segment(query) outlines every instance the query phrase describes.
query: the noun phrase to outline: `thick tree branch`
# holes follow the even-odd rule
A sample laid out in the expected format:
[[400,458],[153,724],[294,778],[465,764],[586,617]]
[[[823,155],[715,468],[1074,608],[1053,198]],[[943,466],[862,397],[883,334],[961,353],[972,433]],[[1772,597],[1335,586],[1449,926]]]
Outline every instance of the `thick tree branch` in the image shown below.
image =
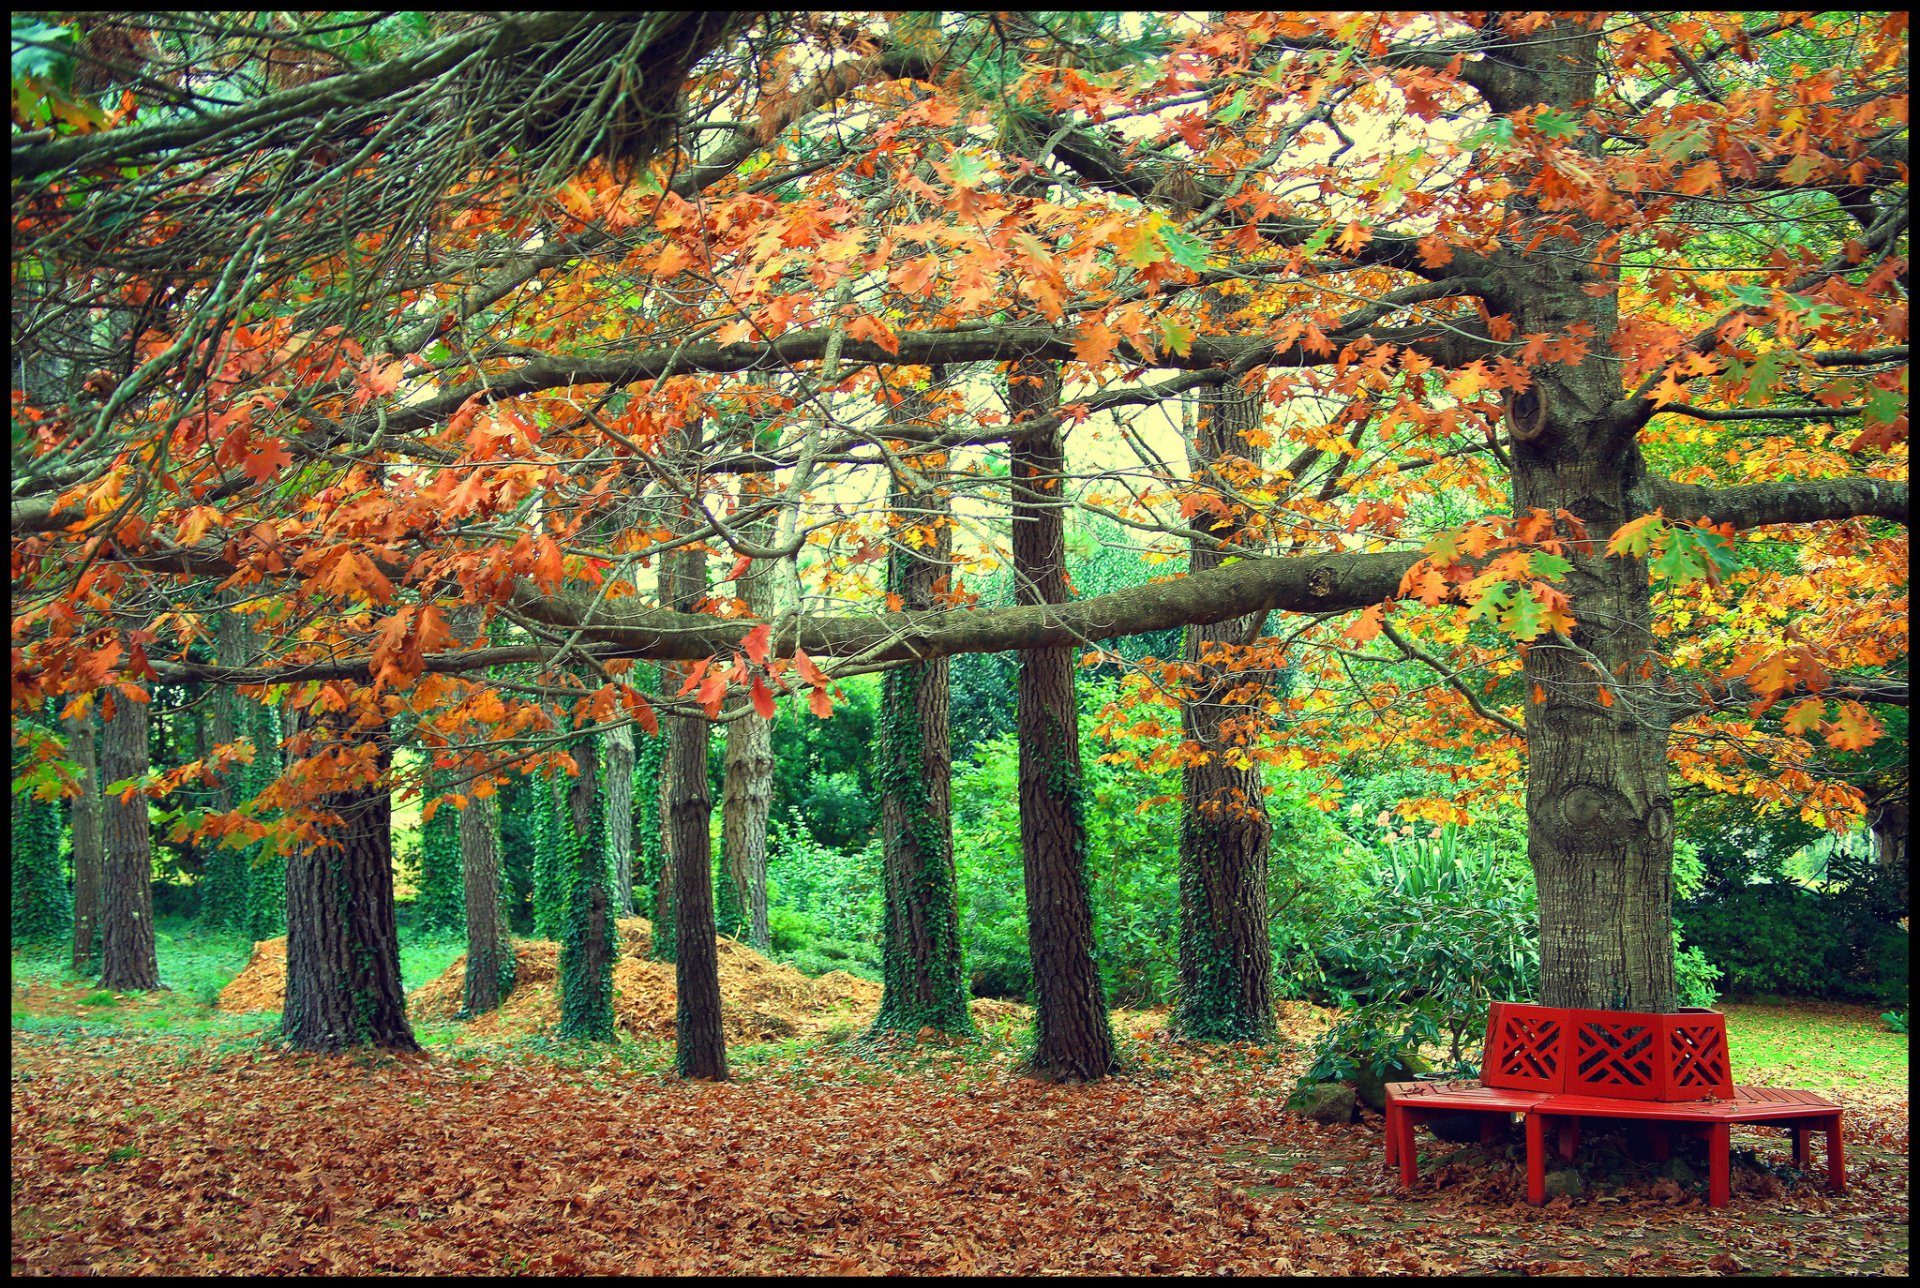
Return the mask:
[[1679,483],[1660,478],[1652,479],[1653,502],[1672,518],[1690,520],[1704,516],[1714,523],[1729,523],[1739,531],[1772,524],[1792,524],[1872,517],[1908,525],[1908,483],[1852,476],[1848,478],[1796,480],[1721,488]]

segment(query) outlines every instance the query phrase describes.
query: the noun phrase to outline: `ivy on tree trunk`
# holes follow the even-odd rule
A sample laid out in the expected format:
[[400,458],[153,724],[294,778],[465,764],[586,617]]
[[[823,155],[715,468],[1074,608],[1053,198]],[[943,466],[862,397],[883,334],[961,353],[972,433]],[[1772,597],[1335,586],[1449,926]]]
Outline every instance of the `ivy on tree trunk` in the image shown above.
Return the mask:
[[[882,1002],[872,1030],[916,1033],[926,1027],[959,1035],[973,1032],[959,935],[951,820],[950,684],[948,659],[940,658],[884,673],[874,779],[879,792],[883,843]],[[915,487],[901,479],[891,496],[893,514],[887,588],[911,611],[933,607],[936,587],[950,574],[948,505],[931,478],[927,487]],[[907,420],[924,413],[922,396],[910,394],[900,409]]]
[[99,924],[103,867],[103,806],[97,762],[96,721],[92,706],[72,716],[66,722],[70,756],[76,762],[79,792],[73,799],[71,811],[74,928],[72,965],[76,974],[93,971],[99,954]]
[[[1230,731],[1253,713],[1230,700],[1232,690],[1255,679],[1224,664],[1220,647],[1248,643],[1260,620],[1244,618],[1187,628],[1185,646],[1192,696],[1181,704],[1183,734],[1202,754],[1183,761],[1179,877],[1178,993],[1174,1024],[1187,1037],[1210,1041],[1269,1041],[1274,1033],[1271,947],[1268,932],[1268,873],[1271,830],[1258,763],[1246,755],[1247,730]],[[1196,471],[1210,471],[1231,457],[1258,458],[1246,435],[1260,429],[1261,397],[1231,385],[1201,400],[1200,424],[1189,458]],[[1219,567],[1226,554],[1198,538],[1191,543],[1190,571]],[[1245,527],[1239,519],[1213,515],[1208,535],[1225,542]]]
[[613,995],[614,936],[611,886],[613,875],[607,825],[607,793],[597,785],[601,735],[594,734],[581,739],[574,751],[579,772],[571,798],[580,837],[570,882],[566,929],[559,960],[562,1000],[559,1035],[564,1038],[607,1041],[616,1040]]

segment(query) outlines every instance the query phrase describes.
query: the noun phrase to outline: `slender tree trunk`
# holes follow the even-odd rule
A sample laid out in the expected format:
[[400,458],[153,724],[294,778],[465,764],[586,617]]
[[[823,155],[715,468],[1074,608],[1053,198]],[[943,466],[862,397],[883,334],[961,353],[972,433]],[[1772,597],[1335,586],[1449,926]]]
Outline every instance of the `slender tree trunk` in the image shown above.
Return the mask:
[[[676,937],[671,928],[675,925],[674,902],[675,863],[673,857],[673,803],[675,798],[672,744],[680,725],[670,716],[662,722],[666,747],[656,788],[661,860],[653,893],[653,919],[655,927],[649,954],[655,960],[671,963],[675,958]],[[663,693],[670,682],[675,689],[683,681],[682,668],[670,663],[661,663]]]
[[579,772],[570,795],[577,846],[568,891],[568,914],[559,963],[562,992],[562,1012],[559,1034],[564,1038],[611,1041],[615,1038],[612,992],[614,945],[611,890],[612,866],[607,837],[606,793],[598,788],[600,734],[591,734],[577,741],[573,752]]
[[478,1016],[496,1009],[511,992],[515,974],[516,958],[503,918],[500,899],[501,885],[497,840],[498,796],[470,797],[467,807],[461,811],[460,822],[467,931],[467,964],[463,1000],[463,1016]]
[[70,753],[78,766],[80,791],[72,802],[72,861],[74,876],[74,935],[72,960],[75,973],[91,971],[98,951],[98,934],[101,911],[103,867],[101,785],[97,765],[95,718],[91,709],[67,720]]
[[[257,941],[272,938],[286,933],[287,860],[283,855],[261,858],[262,844],[244,849],[248,861],[247,927],[252,938]],[[264,703],[253,703],[251,709],[256,757],[246,777],[249,794],[255,796],[267,789],[281,774],[284,758],[280,740],[282,713]]]
[[[1201,757],[1183,764],[1180,863],[1179,997],[1175,1025],[1189,1037],[1213,1041],[1269,1041],[1274,1031],[1267,892],[1271,830],[1258,763],[1246,755],[1247,732],[1233,726],[1248,719],[1251,708],[1230,699],[1235,688],[1264,678],[1239,673],[1208,656],[1222,645],[1245,644],[1258,619],[1243,618],[1187,628],[1184,656],[1194,673],[1192,698],[1182,703],[1183,735],[1201,748]],[[1199,428],[1189,456],[1196,472],[1209,472],[1228,458],[1258,458],[1244,433],[1260,426],[1261,397],[1230,385],[1202,402]],[[1194,573],[1219,566],[1226,555],[1197,539],[1191,545],[1190,568]],[[1209,531],[1218,539],[1231,539],[1245,526],[1240,520],[1216,516]]]
[[[462,893],[467,949],[461,1016],[474,1017],[495,1010],[511,992],[517,963],[504,917],[499,846],[500,795],[477,795],[471,782],[465,791],[466,803],[459,813],[459,838]],[[467,606],[459,610],[451,624],[458,638],[478,644],[485,642],[478,608]]]
[[[1677,1002],[1671,923],[1673,824],[1668,761],[1669,714],[1661,694],[1644,680],[1656,662],[1646,561],[1605,555],[1606,537],[1631,517],[1653,511],[1645,467],[1630,420],[1612,405],[1621,398],[1617,359],[1607,342],[1618,326],[1615,293],[1589,294],[1587,287],[1616,273],[1594,267],[1580,247],[1520,254],[1536,227],[1568,218],[1566,211],[1536,212],[1522,195],[1512,203],[1514,246],[1501,252],[1507,295],[1491,303],[1512,316],[1518,332],[1564,336],[1577,324],[1592,328],[1592,353],[1581,364],[1535,366],[1529,398],[1546,402],[1541,431],[1515,432],[1512,448],[1515,511],[1570,512],[1594,539],[1586,551],[1572,545],[1566,585],[1577,626],[1568,640],[1545,635],[1525,651],[1527,702],[1529,852],[1538,888],[1542,1003],[1554,1006],[1668,1012]],[[1541,84],[1543,102],[1570,111],[1595,93],[1599,36],[1580,22],[1543,29],[1537,38],[1511,45],[1512,56]],[[1606,231],[1596,227],[1584,231],[1588,248]]]
[[635,915],[633,894],[634,876],[634,816],[633,775],[635,763],[634,731],[630,725],[622,725],[606,734],[606,782],[608,817],[608,842],[613,854],[614,872],[612,895],[615,918],[628,918]]
[[[136,792],[126,801],[118,791],[105,797],[103,815],[105,858],[101,895],[102,986],[116,990],[152,990],[160,987],[153,926],[151,844],[147,797]],[[145,776],[149,767],[148,747],[149,703],[130,701],[122,690],[112,693],[113,713],[106,721],[101,769],[106,785]]]
[[[1113,1071],[1114,1045],[1094,952],[1091,905],[1088,888],[1073,649],[1043,648],[1024,652],[1018,677],[1019,796],[1030,952],[1037,1005],[1038,1042],[1029,1067],[1039,1077],[1068,1082],[1098,1079]],[[1059,603],[1067,601],[1062,488],[1064,449],[1059,429],[1014,438],[1011,454],[1013,567],[1018,603]],[[1008,377],[1015,422],[1052,410],[1058,399],[1058,374],[1046,363],[1020,363]]]
[[[244,928],[247,918],[246,903],[248,864],[247,851],[215,842],[209,849],[200,883],[201,892],[199,918],[204,925],[220,930]],[[222,686],[213,693],[209,736],[216,746],[232,744],[239,738],[242,710],[246,701],[232,687]],[[229,665],[247,665],[244,617],[225,608],[218,613],[216,629],[218,656]],[[212,808],[222,813],[235,809],[238,792],[246,777],[244,766],[235,766],[220,775],[213,793]]]
[[[381,729],[375,781],[320,796],[316,807],[338,817],[321,832],[331,844],[308,846],[294,852],[287,865],[287,986],[281,1036],[298,1049],[325,1053],[366,1046],[408,1051],[418,1049],[407,1017],[399,961],[393,885],[389,734]],[[339,717],[321,721],[319,737],[350,745],[352,737]]]
[[[880,791],[884,873],[883,948],[884,996],[872,1030],[917,1033],[924,1027],[960,1034],[972,1032],[958,927],[951,825],[950,681],[948,659],[889,670],[883,677],[876,783]],[[949,575],[951,532],[944,522],[950,507],[936,487],[919,488],[900,479],[890,501],[896,517],[888,567],[888,588],[910,611],[934,607],[937,585]],[[924,414],[919,397],[911,394],[902,411],[908,419]]]
[[[676,1069],[685,1078],[724,1080],[728,1076],[719,985],[711,851],[712,794],[707,767],[711,723],[703,717],[677,715],[668,718],[669,744],[663,782],[663,830],[668,852],[656,908],[671,907],[677,992]],[[680,611],[691,611],[706,591],[707,559],[703,551],[673,553],[662,560],[661,601]],[[671,695],[683,681],[683,667],[662,665],[662,689]],[[656,919],[655,942],[667,934],[664,921]]]
[[[770,947],[767,902],[767,833],[772,801],[774,763],[770,722],[751,712],[727,724],[722,801],[723,856],[740,907],[749,944],[764,952]],[[754,616],[770,620],[774,614],[774,566],[756,566],[738,580],[740,597]],[[743,535],[757,543],[763,543],[772,535],[773,515],[754,522]]]

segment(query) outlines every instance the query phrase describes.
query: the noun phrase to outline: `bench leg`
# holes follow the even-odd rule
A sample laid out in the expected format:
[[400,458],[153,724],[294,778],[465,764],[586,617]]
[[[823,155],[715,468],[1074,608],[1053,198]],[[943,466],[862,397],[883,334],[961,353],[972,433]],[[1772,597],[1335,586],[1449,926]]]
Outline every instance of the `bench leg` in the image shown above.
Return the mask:
[[1709,1160],[1709,1206],[1717,1208],[1727,1205],[1730,1196],[1729,1173],[1730,1129],[1726,1122],[1715,1122],[1708,1125]]
[[1580,1132],[1580,1120],[1576,1117],[1567,1117],[1562,1120],[1558,1128],[1558,1152],[1562,1161],[1571,1163],[1576,1155]]
[[1794,1125],[1789,1128],[1792,1141],[1793,1158],[1795,1166],[1803,1171],[1809,1169],[1811,1164],[1811,1129],[1800,1125]]
[[1411,1187],[1417,1179],[1417,1158],[1414,1141],[1414,1115],[1403,1106],[1399,1113],[1399,1128],[1396,1138],[1396,1148],[1400,1171],[1402,1187]]
[[1545,1202],[1544,1183],[1544,1115],[1529,1111],[1525,1117],[1527,1166],[1528,1176],[1528,1203],[1537,1206]]
[[1836,1194],[1844,1194],[1846,1187],[1845,1157],[1841,1115],[1835,1114],[1824,1119],[1827,1148],[1829,1190]]
[[1669,1133],[1665,1124],[1657,1122],[1648,1122],[1651,1151],[1655,1163],[1664,1163],[1669,1159],[1671,1151],[1671,1142]]
[[1480,1117],[1480,1140],[1482,1144],[1490,1144],[1495,1142],[1502,1136],[1503,1115],[1491,1113],[1483,1113]]

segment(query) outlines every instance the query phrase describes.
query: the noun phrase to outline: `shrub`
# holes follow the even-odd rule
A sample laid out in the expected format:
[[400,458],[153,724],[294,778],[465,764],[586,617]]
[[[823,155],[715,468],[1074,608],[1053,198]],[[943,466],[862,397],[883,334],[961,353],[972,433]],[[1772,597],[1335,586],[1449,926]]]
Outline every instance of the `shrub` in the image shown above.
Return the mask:
[[1687,937],[1724,971],[1726,989],[1738,993],[1785,994],[1872,1002],[1903,1001],[1907,988],[1908,948],[1907,932],[1874,918],[1842,894],[1824,893],[1784,882],[1754,885],[1688,904],[1680,913]]

